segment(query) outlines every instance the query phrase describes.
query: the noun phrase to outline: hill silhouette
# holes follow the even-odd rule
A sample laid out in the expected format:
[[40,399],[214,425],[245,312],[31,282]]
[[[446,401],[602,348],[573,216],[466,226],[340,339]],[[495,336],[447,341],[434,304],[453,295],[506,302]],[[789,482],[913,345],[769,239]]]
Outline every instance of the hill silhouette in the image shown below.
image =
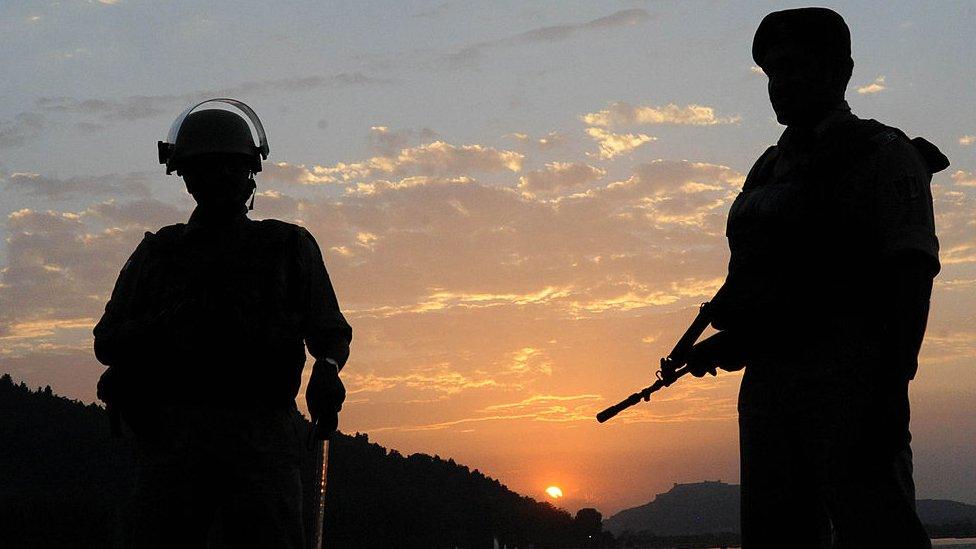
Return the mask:
[[[497,480],[448,459],[421,454],[405,456],[369,441],[366,434],[349,436],[338,433],[331,444],[326,513],[325,544],[332,548],[429,547],[492,548],[496,539],[500,546],[541,549],[608,546],[613,540],[600,532],[601,516],[595,509],[582,509],[574,517],[566,511],[513,492]],[[95,404],[85,404],[57,396],[47,387],[33,390],[4,374],[0,381],[0,544],[6,547],[112,547],[120,542],[117,532],[124,521],[124,508],[134,482],[132,437],[112,438],[104,409]],[[313,525],[319,463],[313,450],[304,456],[305,506],[308,527]]]
[[[675,483],[671,490],[657,495],[654,500],[640,506],[623,510],[605,520],[602,526],[625,543],[634,542],[634,547],[653,546],[636,543],[641,539],[645,541],[663,537],[692,537],[711,534],[729,542],[738,540],[739,526],[739,485],[724,483],[720,481],[706,481],[699,483],[681,484]],[[976,536],[976,506],[949,500],[919,499],[916,504],[919,516],[931,537],[965,537]]]
[[641,506],[621,511],[604,521],[604,528],[615,534],[620,534],[626,531],[636,532],[649,531],[661,536],[675,536],[697,534],[739,532],[739,487],[717,481],[706,481],[701,483],[685,484],[675,484],[670,491],[656,495],[655,499]]

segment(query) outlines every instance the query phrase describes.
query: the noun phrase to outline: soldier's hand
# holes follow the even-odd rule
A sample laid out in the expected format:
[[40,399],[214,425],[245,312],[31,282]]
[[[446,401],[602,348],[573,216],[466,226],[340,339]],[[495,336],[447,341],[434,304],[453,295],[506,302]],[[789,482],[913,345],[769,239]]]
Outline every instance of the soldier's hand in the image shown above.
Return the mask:
[[306,402],[314,427],[314,437],[318,440],[328,440],[335,432],[338,426],[338,415],[346,396],[346,391],[339,377],[337,366],[325,360],[317,360],[314,365],[306,393]]
[[696,377],[702,377],[707,373],[714,376],[719,368],[728,371],[735,371],[741,369],[744,365],[742,358],[741,342],[736,339],[734,335],[726,331],[722,331],[694,345],[688,357],[687,366],[690,373]]

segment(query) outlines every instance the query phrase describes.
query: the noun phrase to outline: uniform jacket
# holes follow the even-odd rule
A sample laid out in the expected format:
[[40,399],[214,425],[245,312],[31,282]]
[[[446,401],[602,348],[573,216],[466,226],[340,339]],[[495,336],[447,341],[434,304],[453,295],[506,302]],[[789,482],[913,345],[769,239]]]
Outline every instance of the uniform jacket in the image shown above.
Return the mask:
[[[740,330],[763,339],[785,339],[784,330],[816,337],[843,325],[870,326],[876,319],[891,257],[911,253],[927,263],[933,276],[939,271],[938,248],[929,184],[939,160],[922,155],[920,141],[910,141],[902,132],[871,120],[860,120],[843,107],[804,135],[789,127],[776,145],[771,147],[756,161],[730,211],[726,232],[731,252],[728,278],[712,302],[716,328]],[[938,156],[945,160],[933,145],[923,142]]]
[[155,233],[149,232],[123,267],[101,320],[94,329],[96,358],[104,364],[124,370],[128,396],[139,401],[187,401],[249,406],[291,404],[299,391],[306,347],[315,359],[331,358],[343,365],[348,357],[352,331],[341,312],[318,246],[308,229],[277,220],[252,221],[242,214],[229,221],[208,224],[198,208],[187,222],[164,227]]

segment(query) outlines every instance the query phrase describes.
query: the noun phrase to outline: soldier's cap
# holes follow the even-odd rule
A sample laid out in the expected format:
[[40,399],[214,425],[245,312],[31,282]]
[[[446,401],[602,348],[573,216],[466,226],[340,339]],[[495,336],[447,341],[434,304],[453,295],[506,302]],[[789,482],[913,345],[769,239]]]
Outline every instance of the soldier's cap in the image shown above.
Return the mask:
[[752,56],[755,63],[762,68],[764,58],[770,47],[777,44],[788,43],[810,49],[819,56],[838,61],[847,61],[851,59],[851,41],[850,30],[842,17],[831,9],[819,7],[807,7],[773,12],[765,16],[757,29],[752,46]]

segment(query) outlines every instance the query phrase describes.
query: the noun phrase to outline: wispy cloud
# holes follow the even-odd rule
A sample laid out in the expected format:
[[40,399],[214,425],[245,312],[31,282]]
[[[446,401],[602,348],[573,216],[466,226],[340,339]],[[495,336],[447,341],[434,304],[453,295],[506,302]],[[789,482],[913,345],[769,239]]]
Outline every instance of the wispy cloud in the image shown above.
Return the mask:
[[494,48],[516,46],[523,44],[530,44],[562,41],[584,33],[594,32],[608,29],[638,25],[650,19],[652,15],[643,9],[637,8],[617,11],[609,15],[581,23],[546,26],[533,29],[514,35],[494,40],[490,40],[468,45],[456,51],[444,56],[444,60],[454,65],[466,65],[476,60],[487,51]]
[[971,145],[976,142],[976,136],[967,134],[963,134],[965,135],[960,136],[958,140],[959,145],[966,146]]
[[470,293],[446,291],[442,290],[429,293],[426,298],[419,302],[401,306],[385,306],[363,309],[350,309],[349,314],[353,316],[371,316],[388,317],[406,314],[419,314],[444,311],[455,308],[466,309],[476,309],[506,306],[516,306],[539,305],[570,295],[570,288],[549,286],[537,291],[522,294],[516,293]]
[[593,421],[601,395],[595,394],[565,395],[554,395],[544,394],[530,397],[516,402],[491,405],[479,410],[472,416],[441,422],[414,425],[382,427],[378,429],[371,429],[371,433],[393,430],[408,432],[442,430],[464,425],[488,422],[509,421],[523,421],[553,423],[566,423],[588,421]]
[[[59,330],[81,329],[90,331],[96,323],[95,317],[82,317],[80,318],[56,319],[41,319],[24,322],[15,322],[10,325],[5,333],[0,339],[7,340],[13,339],[36,338],[52,335]],[[59,270],[57,265],[46,265],[47,270]]]
[[107,121],[124,120],[135,120],[163,115],[175,116],[179,110],[194,102],[216,97],[236,97],[278,92],[303,92],[342,87],[389,83],[389,79],[370,76],[360,72],[329,74],[243,82],[230,87],[196,91],[191,93],[162,95],[136,95],[119,98],[98,98],[80,99],[68,97],[46,97],[38,99],[36,105],[39,110],[44,112],[65,113],[96,116]]
[[490,387],[498,387],[500,383],[486,376],[472,377],[451,369],[449,365],[439,365],[432,367],[417,368],[407,374],[389,375],[380,375],[372,373],[361,374],[350,372],[343,375],[350,387],[349,394],[372,393],[384,391],[399,387],[405,387],[410,389],[425,390],[448,395],[454,395],[466,390]]
[[151,195],[146,173],[114,174],[92,177],[74,177],[62,179],[34,173],[18,172],[4,178],[0,176],[0,182],[12,190],[18,190],[30,195],[43,197],[52,200],[88,196],[108,195],[147,198]]

